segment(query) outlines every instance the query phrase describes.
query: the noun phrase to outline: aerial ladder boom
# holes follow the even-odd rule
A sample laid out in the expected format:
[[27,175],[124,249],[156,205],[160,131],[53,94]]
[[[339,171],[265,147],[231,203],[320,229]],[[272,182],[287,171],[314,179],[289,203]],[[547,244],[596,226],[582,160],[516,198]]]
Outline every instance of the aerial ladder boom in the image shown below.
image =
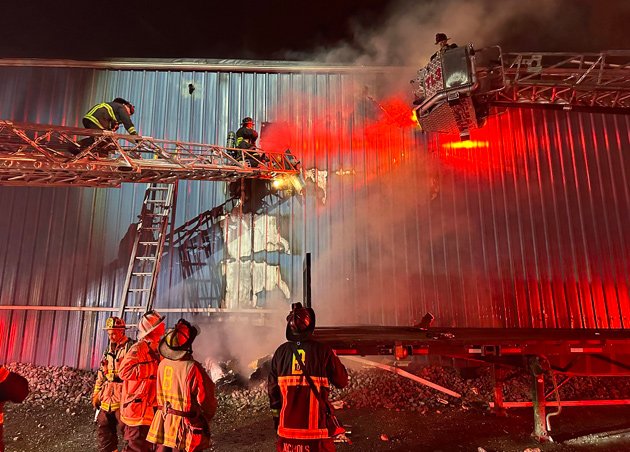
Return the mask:
[[[222,181],[228,182],[245,179],[277,180],[285,178],[291,180],[297,177],[299,161],[289,152],[269,152],[258,148],[244,149],[170,140],[61,126],[24,123],[0,120],[0,185],[117,187],[124,182],[147,184],[125,280],[118,315],[132,325],[137,323],[140,315],[152,308],[162,259],[166,253],[166,239],[173,228],[172,219],[175,206],[177,181],[182,179]],[[177,235],[178,240],[188,240],[193,230],[183,238]],[[216,218],[218,212],[211,211],[210,218]]]
[[459,133],[463,140],[467,138],[471,129],[483,127],[488,116],[499,113],[508,107],[536,107],[609,113],[630,114],[630,51],[609,51],[588,54],[574,53],[503,53],[498,45],[477,50],[469,44],[436,54],[427,65],[419,70],[416,78],[411,81],[414,85],[414,113],[418,123],[426,132]]
[[[87,129],[15,122],[0,120],[0,185],[118,187],[122,182],[143,183],[172,183],[180,179],[230,181],[242,178],[271,179],[298,174],[298,161],[288,152],[270,152],[256,148],[250,149],[228,148],[222,146],[158,139],[134,135],[121,135],[106,131],[96,131]],[[95,140],[90,146],[81,147],[81,137],[90,137]],[[110,157],[101,157],[105,151]]]
[[525,104],[535,104],[568,110],[575,109],[613,113],[630,113],[630,51],[608,51],[597,54],[557,53],[511,53],[503,54],[503,72],[505,76],[505,89],[496,92],[490,102],[495,105],[518,106]]

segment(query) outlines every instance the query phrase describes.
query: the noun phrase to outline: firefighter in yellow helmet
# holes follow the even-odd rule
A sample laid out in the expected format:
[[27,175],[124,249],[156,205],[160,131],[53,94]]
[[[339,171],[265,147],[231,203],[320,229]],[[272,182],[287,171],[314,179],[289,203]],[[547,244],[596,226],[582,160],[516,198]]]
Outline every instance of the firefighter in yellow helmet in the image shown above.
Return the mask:
[[118,317],[108,317],[104,329],[108,333],[109,343],[104,353],[99,367],[92,397],[92,404],[98,411],[96,418],[97,428],[98,448],[99,452],[109,452],[116,451],[118,446],[118,430],[124,432],[124,425],[120,419],[120,404],[122,388],[122,381],[118,374],[121,361],[134,342],[125,335],[126,325],[124,320]]
[[159,350],[163,358],[158,368],[157,387],[158,408],[153,419],[147,439],[157,445],[157,452],[177,450],[189,452],[198,452],[210,447],[210,433],[209,422],[216,413],[217,403],[215,392],[215,385],[199,362],[192,358],[192,345],[198,333],[198,329],[185,320],[180,318],[174,328],[170,330],[160,342]]
[[125,424],[125,433],[124,437],[127,442],[124,452],[147,452],[152,450],[152,444],[146,441],[146,437],[157,405],[156,400],[156,383],[157,371],[160,360],[158,349],[159,340],[165,332],[164,317],[154,311],[149,311],[142,316],[138,325],[138,342],[132,346],[122,361],[119,371],[119,375],[123,381],[120,415],[121,419]]
[[10,371],[4,367],[0,365],[0,452],[4,452],[5,448],[3,438],[3,430],[4,418],[3,407],[5,402],[10,401],[16,403],[20,403],[28,396],[29,392],[28,381],[23,377],[16,373]]

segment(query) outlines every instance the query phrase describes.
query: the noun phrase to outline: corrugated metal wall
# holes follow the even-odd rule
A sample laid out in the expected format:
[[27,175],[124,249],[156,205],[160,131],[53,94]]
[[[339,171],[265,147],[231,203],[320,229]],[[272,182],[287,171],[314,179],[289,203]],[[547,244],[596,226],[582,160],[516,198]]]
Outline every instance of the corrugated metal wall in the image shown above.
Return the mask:
[[[214,248],[203,271],[185,281],[177,253],[164,262],[156,307],[226,306],[237,309],[266,306],[274,299],[301,298],[302,255],[313,252],[313,298],[320,324],[409,325],[430,310],[439,325],[503,327],[627,327],[629,321],[630,201],[630,147],[627,117],[516,109],[492,120],[472,137],[479,145],[467,149],[453,148],[448,137],[426,136],[409,126],[407,99],[393,94],[406,87],[405,72],[303,66],[262,68],[254,62],[244,66],[159,67],[136,65],[132,68],[0,66],[0,117],[20,121],[77,125],[83,112],[96,102],[122,95],[138,106],[134,118],[141,135],[220,144],[243,116],[286,125],[280,137],[302,160],[307,196],[275,201],[262,215],[230,218],[212,230]],[[51,311],[0,309],[0,359],[92,367],[106,339],[98,328],[109,313],[98,310],[118,304],[128,253],[129,231],[139,212],[144,186],[127,185],[119,189],[0,187],[0,304],[4,306],[44,305]],[[180,181],[176,227],[227,199],[223,183]],[[254,271],[265,283],[252,299]]]

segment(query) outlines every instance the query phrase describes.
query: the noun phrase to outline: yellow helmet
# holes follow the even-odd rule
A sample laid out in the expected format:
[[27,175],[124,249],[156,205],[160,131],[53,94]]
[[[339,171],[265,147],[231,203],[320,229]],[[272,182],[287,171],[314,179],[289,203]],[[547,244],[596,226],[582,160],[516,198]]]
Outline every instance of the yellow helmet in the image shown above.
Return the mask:
[[110,317],[106,320],[106,322],[105,326],[103,329],[107,330],[116,329],[123,329],[127,328],[124,320],[118,317],[114,316]]

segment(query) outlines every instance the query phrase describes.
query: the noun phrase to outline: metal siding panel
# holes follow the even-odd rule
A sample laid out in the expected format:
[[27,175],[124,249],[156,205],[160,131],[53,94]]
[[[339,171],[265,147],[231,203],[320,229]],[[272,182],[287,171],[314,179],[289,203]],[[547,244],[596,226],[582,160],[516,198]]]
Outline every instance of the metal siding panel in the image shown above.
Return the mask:
[[[365,94],[379,89],[383,78],[377,74],[327,71],[195,71],[187,70],[0,67],[0,117],[24,121],[78,125],[83,112],[96,103],[121,95],[138,106],[134,121],[142,135],[223,144],[228,131],[237,129],[243,116],[253,116],[258,126],[264,121],[290,120],[292,147],[311,176],[304,200],[291,199],[269,212],[289,241],[292,254],[263,250],[255,256],[256,261],[277,264],[294,297],[301,298],[302,253],[314,253],[313,296],[321,324],[360,323],[409,325],[430,310],[439,324],[466,327],[627,327],[630,320],[629,286],[630,244],[626,237],[630,220],[628,117],[514,109],[489,124],[477,134],[491,145],[474,155],[445,157],[440,148],[446,137],[426,136],[378,120],[382,112]],[[0,223],[1,300],[3,305],[117,306],[127,265],[129,233],[140,210],[145,185],[125,185],[119,189],[37,188],[0,187],[3,214]],[[0,327],[8,329],[8,341],[0,347],[0,359],[33,361],[42,364],[95,366],[106,341],[100,327],[109,313],[0,311]],[[219,243],[198,281],[182,280],[180,259],[173,254],[173,264],[161,274],[156,307],[192,305],[205,299],[197,291],[209,289],[200,279],[216,276],[227,251]],[[225,183],[182,180],[179,187],[176,226],[225,201]],[[440,185],[437,199],[430,200],[431,185]],[[226,288],[212,285],[213,300]],[[272,295],[262,293],[258,302],[265,305]],[[193,95],[188,92],[189,82],[196,86]],[[318,176],[327,182],[318,188]],[[264,235],[272,234],[265,222]]]

